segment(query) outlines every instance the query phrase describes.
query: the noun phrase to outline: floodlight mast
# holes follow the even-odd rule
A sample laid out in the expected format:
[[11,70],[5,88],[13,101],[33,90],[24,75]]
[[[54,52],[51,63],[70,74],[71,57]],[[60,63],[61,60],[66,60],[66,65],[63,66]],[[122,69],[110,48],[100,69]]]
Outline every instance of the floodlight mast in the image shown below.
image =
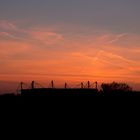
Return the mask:
[[31,85],[31,89],[34,89],[35,87],[35,81],[32,81]]

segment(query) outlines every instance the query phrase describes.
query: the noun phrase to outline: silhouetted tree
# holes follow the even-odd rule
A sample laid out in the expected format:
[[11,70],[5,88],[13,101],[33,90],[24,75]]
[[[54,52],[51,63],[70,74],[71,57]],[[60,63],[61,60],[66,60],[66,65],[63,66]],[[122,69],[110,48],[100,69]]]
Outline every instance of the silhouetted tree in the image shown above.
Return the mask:
[[108,84],[104,83],[101,85],[102,90],[104,93],[117,92],[128,92],[132,91],[132,89],[129,85],[125,83],[120,83],[115,82],[111,83]]

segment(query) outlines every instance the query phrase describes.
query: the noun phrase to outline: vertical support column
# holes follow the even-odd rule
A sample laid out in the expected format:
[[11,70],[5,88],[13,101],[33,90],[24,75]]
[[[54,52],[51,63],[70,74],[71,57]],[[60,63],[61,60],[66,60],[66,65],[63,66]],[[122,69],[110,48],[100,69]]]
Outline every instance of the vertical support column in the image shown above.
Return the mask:
[[88,81],[88,89],[90,89],[90,81]]
[[36,88],[35,87],[35,81],[32,81],[31,86],[32,89]]
[[81,89],[85,88],[84,87],[83,81],[81,84]]
[[98,82],[96,80],[95,85],[96,83],[96,89],[98,89]]
[[65,83],[65,89],[67,89],[67,83]]
[[54,81],[52,79],[51,84],[53,90],[54,87]]
[[23,82],[21,82],[20,85],[21,90],[23,90]]

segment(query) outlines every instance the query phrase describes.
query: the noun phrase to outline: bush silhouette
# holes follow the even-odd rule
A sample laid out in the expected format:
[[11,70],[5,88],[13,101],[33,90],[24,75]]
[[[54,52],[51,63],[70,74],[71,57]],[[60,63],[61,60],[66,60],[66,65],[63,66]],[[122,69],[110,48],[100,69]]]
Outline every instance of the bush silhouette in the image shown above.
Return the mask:
[[120,83],[115,82],[111,83],[107,83],[109,84],[103,83],[101,86],[102,90],[104,93],[117,92],[131,92],[132,90],[132,89],[129,85],[125,83]]

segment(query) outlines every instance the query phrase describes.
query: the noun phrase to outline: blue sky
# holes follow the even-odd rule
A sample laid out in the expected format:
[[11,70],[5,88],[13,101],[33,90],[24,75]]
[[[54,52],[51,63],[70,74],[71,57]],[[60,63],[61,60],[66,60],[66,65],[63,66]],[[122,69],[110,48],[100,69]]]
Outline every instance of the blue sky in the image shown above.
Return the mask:
[[82,26],[86,26],[90,27],[95,26],[101,27],[116,32],[134,32],[139,33],[140,18],[139,16],[140,10],[139,5],[140,7],[140,1],[138,0],[23,0],[1,0],[0,3],[0,18],[3,19],[14,20],[29,19],[32,21],[31,24],[55,24],[59,23],[72,24],[79,24]]

